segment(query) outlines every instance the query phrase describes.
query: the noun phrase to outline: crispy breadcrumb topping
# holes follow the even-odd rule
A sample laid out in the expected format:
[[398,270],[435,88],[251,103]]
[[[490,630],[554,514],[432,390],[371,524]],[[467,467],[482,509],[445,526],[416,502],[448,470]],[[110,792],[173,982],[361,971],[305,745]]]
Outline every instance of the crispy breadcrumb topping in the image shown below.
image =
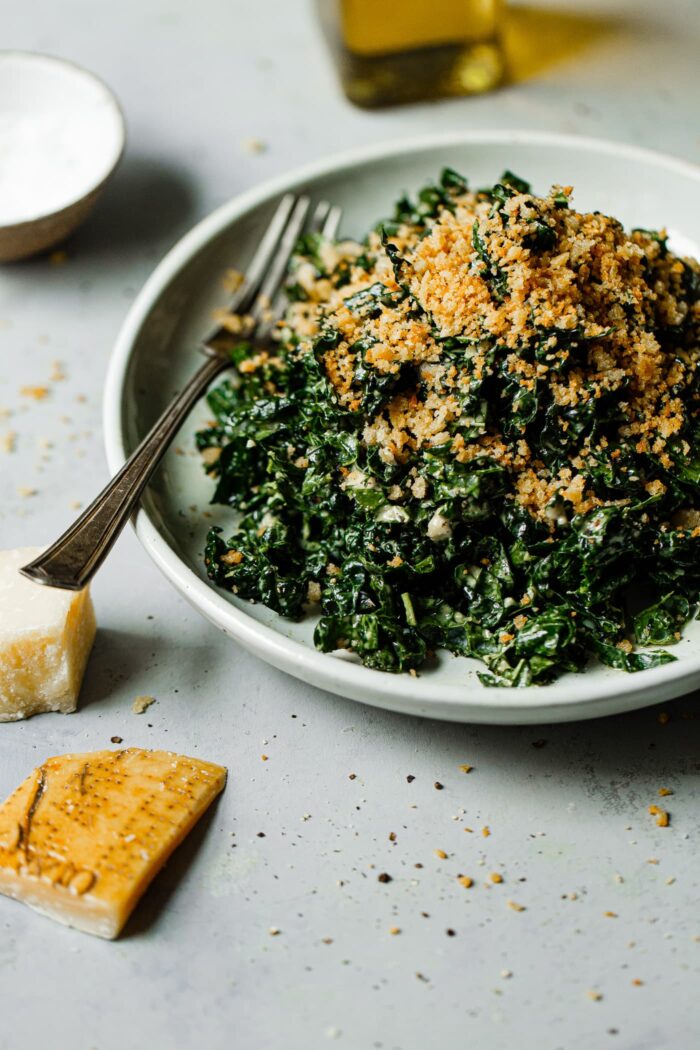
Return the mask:
[[[512,497],[536,517],[556,525],[550,508],[562,502],[581,515],[598,506],[626,502],[599,491],[585,470],[586,459],[603,451],[607,438],[585,431],[569,450],[567,465],[554,468],[538,459],[525,419],[519,433],[504,434],[496,417],[479,428],[463,426],[469,392],[497,373],[525,395],[536,392],[550,401],[562,432],[566,434],[568,410],[605,399],[616,404],[618,435],[667,462],[667,445],[686,425],[689,410],[682,393],[694,381],[700,348],[696,337],[682,347],[664,337],[690,320],[700,326],[700,306],[688,298],[688,274],[700,275],[696,261],[679,259],[667,249],[664,234],[625,230],[619,221],[598,212],[582,213],[570,207],[572,187],[554,187],[546,197],[516,191],[497,209],[490,194],[464,192],[427,224],[402,223],[390,237],[373,232],[359,262],[360,247],[351,241],[334,245],[332,263],[347,267],[347,280],[341,284],[315,275],[307,262],[300,267],[305,299],[293,304],[286,322],[306,353],[323,332],[336,333],[321,359],[341,407],[351,412],[360,411],[366,376],[398,378],[396,391],[378,411],[367,418],[363,435],[367,446],[378,446],[384,458],[403,462],[414,453],[444,445],[463,463],[488,457],[507,470],[512,479]],[[665,491],[659,478],[646,483],[650,496]]]

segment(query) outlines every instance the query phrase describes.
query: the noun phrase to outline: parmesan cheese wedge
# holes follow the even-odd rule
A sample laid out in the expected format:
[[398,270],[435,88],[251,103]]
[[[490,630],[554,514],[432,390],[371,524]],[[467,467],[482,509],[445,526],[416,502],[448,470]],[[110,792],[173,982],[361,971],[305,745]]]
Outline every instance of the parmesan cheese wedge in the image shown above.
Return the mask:
[[0,807],[0,892],[56,920],[83,931],[109,939],[117,937],[149,883],[226,784],[226,770],[220,766],[168,752],[131,749],[54,756],[33,772]]
[[75,712],[85,669],[96,632],[95,616],[88,589],[76,592],[44,586],[20,576],[19,569],[37,556],[42,548],[20,548],[0,552],[0,722],[19,720],[45,711]]

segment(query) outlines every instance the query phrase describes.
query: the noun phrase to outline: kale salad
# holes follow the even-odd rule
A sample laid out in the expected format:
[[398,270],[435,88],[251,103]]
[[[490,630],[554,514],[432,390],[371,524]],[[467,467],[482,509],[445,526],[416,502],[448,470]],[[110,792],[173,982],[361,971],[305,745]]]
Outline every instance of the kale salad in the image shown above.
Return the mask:
[[298,245],[287,284],[288,308],[267,347],[241,342],[232,353],[235,372],[208,396],[214,420],[196,436],[205,467],[217,484],[212,500],[239,512],[233,536],[211,528],[204,553],[208,574],[219,586],[295,620],[318,611],[314,642],[321,651],[350,650],[369,668],[416,674],[441,649],[481,661],[484,685],[523,686],[547,682],[596,660],[628,672],[654,667],[674,659],[668,651],[697,610],[700,577],[700,266],[672,254],[663,231],[627,230],[613,217],[574,210],[571,187],[556,186],[543,198],[509,171],[492,188],[471,190],[461,175],[447,168],[436,183],[398,202],[393,218],[381,224],[361,243],[306,236]]

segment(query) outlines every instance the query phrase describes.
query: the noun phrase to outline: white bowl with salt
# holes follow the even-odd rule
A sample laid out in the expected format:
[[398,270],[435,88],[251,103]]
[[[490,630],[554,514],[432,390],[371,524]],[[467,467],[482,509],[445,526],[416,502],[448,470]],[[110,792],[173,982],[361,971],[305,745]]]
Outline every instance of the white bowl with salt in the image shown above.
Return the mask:
[[125,141],[125,121],[116,99],[104,83],[91,73],[71,63],[52,56],[18,51],[0,51],[0,262],[14,261],[49,249],[65,239],[88,215],[122,155]]

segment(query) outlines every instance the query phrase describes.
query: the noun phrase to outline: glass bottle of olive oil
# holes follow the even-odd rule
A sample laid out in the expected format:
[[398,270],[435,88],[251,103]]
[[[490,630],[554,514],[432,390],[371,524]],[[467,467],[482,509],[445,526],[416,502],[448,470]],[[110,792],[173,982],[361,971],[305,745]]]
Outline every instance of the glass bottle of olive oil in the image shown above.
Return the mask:
[[351,101],[365,108],[440,97],[480,93],[493,89],[503,78],[504,64],[499,35],[499,24],[504,0],[401,0],[400,4],[380,0],[340,0],[340,25],[342,49],[341,71],[345,92]]

